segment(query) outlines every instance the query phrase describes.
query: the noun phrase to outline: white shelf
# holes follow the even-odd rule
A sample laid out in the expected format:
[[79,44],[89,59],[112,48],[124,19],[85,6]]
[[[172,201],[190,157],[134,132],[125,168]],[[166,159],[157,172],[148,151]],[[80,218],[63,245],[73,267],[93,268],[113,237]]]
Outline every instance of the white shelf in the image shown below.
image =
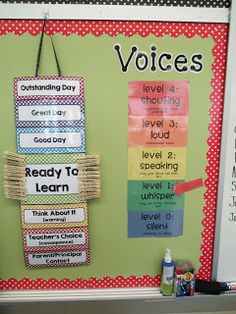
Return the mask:
[[127,21],[131,20],[142,21],[158,21],[195,22],[224,23],[229,23],[229,9],[225,8],[203,8],[193,7],[149,6],[119,5],[84,5],[76,4],[72,5],[66,4],[5,4],[0,4],[0,19],[43,19],[46,14],[49,19],[80,20],[123,20]]

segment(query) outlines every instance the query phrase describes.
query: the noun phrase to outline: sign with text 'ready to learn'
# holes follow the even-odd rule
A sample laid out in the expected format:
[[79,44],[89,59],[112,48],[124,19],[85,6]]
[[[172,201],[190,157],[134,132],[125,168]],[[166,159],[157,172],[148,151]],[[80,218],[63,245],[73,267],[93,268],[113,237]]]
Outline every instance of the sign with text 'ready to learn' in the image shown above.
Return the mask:
[[128,237],[146,237],[153,236],[166,237],[182,235],[183,231],[184,201],[184,195],[179,196],[174,193],[173,189],[177,182],[184,182],[186,171],[186,158],[188,127],[189,97],[189,82],[185,81],[137,81],[128,83],[128,104],[129,108],[128,123]]
[[21,201],[23,205],[30,204],[39,205],[46,204],[78,204],[80,201],[79,197],[78,168],[77,160],[79,155],[73,154],[68,154],[34,155],[26,155],[25,179],[25,183],[27,198]]
[[26,193],[30,195],[43,195],[52,194],[56,195],[67,194],[73,194],[78,193],[78,181],[77,177],[78,175],[78,171],[77,164],[34,164],[32,165],[26,165],[25,171],[25,175]]

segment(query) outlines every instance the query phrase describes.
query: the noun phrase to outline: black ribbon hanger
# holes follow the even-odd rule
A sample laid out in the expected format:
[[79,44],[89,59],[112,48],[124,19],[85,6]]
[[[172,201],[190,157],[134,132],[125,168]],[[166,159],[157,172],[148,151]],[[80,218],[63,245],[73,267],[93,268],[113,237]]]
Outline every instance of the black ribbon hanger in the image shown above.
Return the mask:
[[[45,17],[43,22],[43,26],[41,34],[39,46],[38,50],[36,66],[35,75],[37,77],[39,73],[40,64],[41,62],[41,58],[43,42],[45,31],[46,22],[48,21],[46,17]],[[51,42],[54,54],[56,64],[58,73],[58,76],[62,76],[61,71],[58,59],[55,48],[51,34],[50,36]]]

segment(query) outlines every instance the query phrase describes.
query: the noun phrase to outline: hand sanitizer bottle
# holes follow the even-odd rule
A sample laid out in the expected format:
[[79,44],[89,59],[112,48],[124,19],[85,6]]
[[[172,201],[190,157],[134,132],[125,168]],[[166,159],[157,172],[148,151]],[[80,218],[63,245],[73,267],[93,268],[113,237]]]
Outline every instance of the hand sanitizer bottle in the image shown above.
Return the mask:
[[171,253],[170,249],[166,249],[163,261],[162,260],[162,265],[161,284],[160,289],[162,294],[165,296],[169,296],[172,295],[173,291],[174,272],[174,263],[171,257]]

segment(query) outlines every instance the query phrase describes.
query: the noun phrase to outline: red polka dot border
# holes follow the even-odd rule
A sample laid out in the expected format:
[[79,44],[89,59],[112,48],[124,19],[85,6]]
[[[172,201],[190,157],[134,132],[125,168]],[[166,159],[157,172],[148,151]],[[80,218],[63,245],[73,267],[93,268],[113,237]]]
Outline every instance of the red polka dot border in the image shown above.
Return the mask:
[[131,276],[127,277],[119,276],[112,278],[107,276],[101,279],[93,278],[88,279],[84,279],[80,278],[75,280],[65,279],[59,280],[55,279],[51,279],[47,280],[41,278],[33,280],[26,278],[19,280],[12,278],[5,281],[0,279],[0,290],[29,290],[68,289],[77,289],[116,288],[126,288],[149,287],[156,287],[160,285],[160,276],[152,277],[146,275],[141,277]]
[[[181,35],[191,38],[196,35],[205,38],[212,36],[215,42],[213,51],[214,61],[212,65],[213,77],[211,84],[213,90],[210,98],[212,105],[209,112],[211,120],[209,124],[209,131],[207,159],[208,163],[206,169],[207,177],[205,184],[207,189],[204,196],[205,204],[203,209],[204,217],[202,223],[203,227],[200,262],[201,266],[197,274],[198,278],[209,280],[211,278],[214,241],[218,179],[220,151],[220,144],[222,125],[224,91],[228,30],[228,26],[224,24],[192,23],[141,22],[98,21],[48,21],[46,25],[45,32],[49,35],[60,33],[65,36],[75,33],[79,36],[84,36],[88,34],[99,36],[106,34],[110,36],[115,36],[122,34],[128,37],[138,34],[143,37],[150,35],[161,37],[165,35],[169,35],[175,38]],[[101,279],[95,278],[84,279],[80,278],[73,280],[67,279],[59,280],[53,279],[45,280],[41,278],[37,279],[30,279],[26,278],[19,280],[13,278],[6,280],[0,279],[0,290],[25,290],[58,289],[105,288],[155,287],[160,285],[160,275],[153,277],[145,275],[141,277],[131,276],[128,277],[118,276],[114,278],[109,277],[105,277]],[[34,36],[39,34],[42,29],[43,21],[35,20],[0,20],[0,35],[5,35],[11,33],[18,35],[28,33]]]

